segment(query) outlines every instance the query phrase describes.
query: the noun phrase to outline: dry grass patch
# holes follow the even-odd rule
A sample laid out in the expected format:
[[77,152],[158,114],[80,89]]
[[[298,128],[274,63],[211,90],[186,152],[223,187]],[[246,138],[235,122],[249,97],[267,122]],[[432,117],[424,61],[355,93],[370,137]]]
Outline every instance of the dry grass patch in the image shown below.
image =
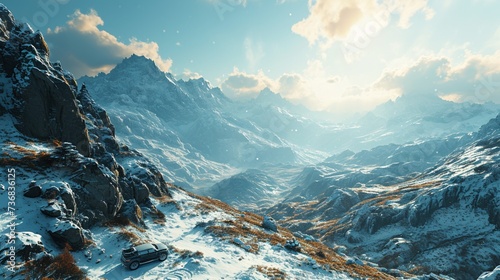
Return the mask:
[[199,196],[195,195],[197,196],[195,197],[201,201],[196,207],[198,209],[205,209],[211,211],[222,211],[229,214],[238,214],[242,213],[238,210],[219,200],[207,197]]
[[178,253],[181,259],[192,258],[196,258],[200,259],[204,257],[204,253],[200,251],[198,251],[194,252],[189,250],[176,248],[177,247],[172,246],[171,248],[173,252]]
[[[175,206],[177,210],[181,211],[182,209],[180,205],[171,197],[167,195],[163,195],[159,197],[152,196],[157,202],[158,200],[159,205],[164,206],[173,205]],[[168,184],[166,184],[170,187],[174,185]]]
[[166,218],[165,214],[161,211],[155,208],[151,211],[151,215],[153,219],[153,223],[163,225],[166,223]]
[[[147,231],[143,228],[131,222],[128,218],[121,216],[116,216],[112,219],[107,221],[102,225],[109,227],[119,227],[121,228],[129,226],[134,228],[140,232],[145,232]],[[138,207],[141,212],[141,217],[142,215],[142,210],[140,210],[140,207]]]
[[53,164],[54,160],[49,152],[43,151],[38,153],[33,151],[33,153],[28,153],[20,158],[16,158],[12,157],[7,153],[3,153],[8,155],[0,159],[0,165],[9,166],[17,166],[30,168],[35,169],[43,169]]
[[389,195],[378,198],[380,199],[373,205],[376,206],[385,206],[388,201],[400,199],[403,196],[400,194],[391,194],[393,195]]
[[135,246],[143,244],[147,242],[148,241],[144,240],[135,233],[129,230],[122,228],[118,234],[119,236],[125,240],[129,241],[133,246]]
[[271,267],[258,265],[252,267],[256,269],[256,270],[264,275],[265,275],[270,279],[278,280],[285,279],[286,279],[286,273],[277,268],[273,267]]
[[48,255],[36,260],[32,260],[25,263],[25,271],[22,272],[25,276],[25,279],[34,279],[53,280],[60,279],[75,280],[88,279],[85,272],[78,267],[70,251],[69,246],[66,246],[62,253],[56,257],[52,257]]

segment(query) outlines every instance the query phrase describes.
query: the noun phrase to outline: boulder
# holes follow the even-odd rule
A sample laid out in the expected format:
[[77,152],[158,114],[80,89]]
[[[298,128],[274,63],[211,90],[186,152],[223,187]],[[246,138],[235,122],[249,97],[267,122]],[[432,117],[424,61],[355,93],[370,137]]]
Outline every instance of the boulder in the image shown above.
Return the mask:
[[71,221],[67,220],[56,219],[56,221],[52,223],[48,230],[48,232],[54,241],[59,247],[64,248],[68,244],[74,250],[81,250],[84,246],[84,239],[83,232],[82,228],[75,223]]
[[49,199],[54,199],[58,196],[59,196],[60,191],[58,187],[54,186],[50,186],[52,187],[47,188],[44,192],[42,196],[42,198]]
[[81,186],[73,189],[78,207],[78,211],[83,214],[87,213],[92,216],[88,216],[89,220],[85,224],[90,226],[99,222],[104,222],[115,217],[121,207],[123,202],[123,198],[118,185],[117,176],[108,169],[94,160],[87,158],[81,164],[81,168],[74,173],[72,180]]
[[63,210],[61,206],[57,202],[53,202],[48,205],[41,208],[40,209],[42,213],[50,217],[59,217],[63,214]]
[[[151,194],[157,197],[163,196],[165,195],[169,196],[168,186],[163,177],[161,173],[149,160],[145,158],[141,155],[139,155],[140,160],[136,160],[130,161],[126,167],[127,175],[135,182],[139,181],[146,185],[147,188]],[[141,199],[138,200],[136,199],[139,204]]]
[[297,252],[301,252],[301,246],[299,242],[295,239],[290,239],[292,240],[287,240],[284,246],[286,249]]
[[362,266],[364,266],[364,262],[359,259],[355,257],[353,258],[349,258],[346,260],[346,264],[348,265],[352,265],[354,264]]
[[265,216],[262,223],[262,227],[269,230],[276,232],[278,231],[278,229],[275,221],[272,217],[266,216]]
[[77,205],[75,199],[74,194],[71,188],[66,188],[68,189],[64,189],[61,193],[60,196],[64,203],[65,208],[68,210],[68,213],[75,214],[77,211]]
[[23,195],[26,197],[33,198],[40,197],[42,194],[42,190],[41,186],[37,185],[32,185],[34,186],[30,186],[24,191]]

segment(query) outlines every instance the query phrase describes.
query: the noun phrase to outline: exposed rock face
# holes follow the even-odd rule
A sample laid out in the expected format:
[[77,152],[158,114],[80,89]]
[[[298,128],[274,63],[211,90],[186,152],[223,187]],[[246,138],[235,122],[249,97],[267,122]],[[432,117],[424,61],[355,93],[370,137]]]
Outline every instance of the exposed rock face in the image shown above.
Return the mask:
[[124,202],[119,215],[124,218],[128,219],[131,222],[137,225],[143,225],[144,223],[142,217],[142,212],[139,206],[134,199],[131,199]]
[[[141,212],[138,204],[145,207],[154,207],[149,200],[149,195],[162,196],[169,196],[168,186],[162,175],[154,165],[141,154],[118,143],[115,137],[115,129],[106,112],[94,102],[84,85],[78,91],[78,85],[72,74],[64,70],[59,62],[49,62],[50,51],[41,33],[33,31],[28,24],[16,22],[13,16],[4,5],[0,3],[0,75],[2,79],[0,86],[0,115],[8,114],[12,116],[14,126],[22,135],[43,140],[52,140],[52,144],[42,143],[48,148],[50,155],[45,168],[50,169],[50,173],[59,179],[53,181],[47,180],[46,186],[38,186],[35,181],[23,194],[28,197],[39,197],[50,200],[50,204],[41,208],[38,214],[53,217],[53,224],[46,227],[55,242],[62,246],[68,243],[73,249],[77,250],[83,247],[82,227],[87,228],[109,220],[132,209],[136,216],[135,220],[139,225],[142,218],[136,215]],[[134,203],[128,203],[126,208],[122,208],[124,197]]]
[[14,115],[21,121],[17,128],[28,136],[44,139],[60,139],[74,144],[77,148],[79,152],[86,156],[90,155],[90,149],[89,138],[84,119],[82,117],[74,98],[74,94],[66,80],[60,80],[46,75],[42,71],[50,69],[43,69],[33,68],[30,73],[28,86],[25,88],[20,88],[16,94],[20,96],[24,104],[18,115]]
[[120,208],[123,201],[121,193],[119,190],[116,176],[103,166],[92,160],[88,160],[83,163],[80,169],[76,171],[74,176],[71,178],[82,187],[75,189],[81,209],[86,211],[87,214],[91,214],[92,218],[97,222],[106,220],[115,216]]
[[49,59],[49,49],[41,33],[35,32],[25,23],[15,23],[12,14],[1,4],[0,15],[2,22],[0,29],[0,38],[2,70],[12,79],[14,85],[9,108],[5,108],[17,119],[17,129],[25,135],[43,140],[57,139],[70,142],[75,145],[84,156],[90,156],[90,141],[84,120],[75,98],[75,79],[70,75],[64,74],[60,69],[56,69]]

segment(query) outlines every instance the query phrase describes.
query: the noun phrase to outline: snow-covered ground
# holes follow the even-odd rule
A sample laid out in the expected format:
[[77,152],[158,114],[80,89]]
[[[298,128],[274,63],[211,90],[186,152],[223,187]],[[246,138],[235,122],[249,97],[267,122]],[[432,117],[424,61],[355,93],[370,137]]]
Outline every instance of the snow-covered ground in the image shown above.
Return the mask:
[[[291,252],[278,245],[273,246],[266,242],[260,242],[257,254],[249,252],[234,242],[228,242],[207,232],[203,225],[237,219],[232,215],[219,211],[200,211],[197,207],[201,201],[188,195],[180,190],[172,191],[174,200],[178,204],[177,208],[173,203],[166,204],[156,203],[157,208],[166,214],[165,221],[159,224],[147,219],[146,224],[148,228],[147,232],[142,232],[131,226],[124,228],[98,228],[92,232],[96,246],[74,254],[78,265],[89,273],[89,277],[94,278],[103,277],[107,279],[124,279],[128,277],[135,279],[265,279],[270,279],[257,270],[258,266],[274,268],[295,279],[351,279],[346,274],[330,272],[314,266],[309,256]],[[130,242],[120,237],[120,231],[129,231],[135,233],[141,240],[161,242],[168,245],[171,253],[165,262],[155,262],[143,265],[137,271],[131,271],[120,264],[121,249],[129,246]],[[92,259],[86,257],[88,251],[92,251]],[[245,236],[235,237],[245,241]]]

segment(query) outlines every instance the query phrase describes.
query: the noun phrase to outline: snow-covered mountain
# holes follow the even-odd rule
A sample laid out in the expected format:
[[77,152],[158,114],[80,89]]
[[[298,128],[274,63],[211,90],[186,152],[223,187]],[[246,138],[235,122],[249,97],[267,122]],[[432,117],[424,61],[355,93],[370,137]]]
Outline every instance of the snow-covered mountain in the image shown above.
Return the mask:
[[152,159],[157,164],[165,167],[164,171],[168,179],[187,187],[212,185],[224,177],[235,173],[235,168],[244,168],[257,166],[267,163],[298,163],[311,162],[323,156],[319,153],[298,147],[275,133],[272,129],[259,126],[254,122],[236,113],[244,110],[239,109],[241,105],[233,102],[223,95],[219,88],[213,87],[203,79],[185,81],[175,80],[171,74],[161,72],[152,61],[147,58],[133,55],[119,64],[108,74],[101,74],[95,77],[83,77],[78,81],[91,90],[93,96],[108,112],[117,129],[117,136],[126,143],[132,145]]
[[464,133],[477,130],[481,124],[495,115],[500,106],[493,104],[461,104],[445,101],[437,97],[415,98],[404,96],[381,105],[359,120],[348,125],[334,123],[327,114],[309,111],[305,107],[293,104],[268,89],[263,90],[255,99],[240,103],[231,101],[221,91],[202,78],[188,81],[177,80],[169,73],[163,73],[150,59],[134,55],[119,64],[108,74],[100,74],[95,77],[82,77],[79,82],[86,85],[97,102],[103,105],[117,129],[117,136],[125,143],[133,146],[148,157],[161,168],[167,179],[189,189],[201,191],[248,168],[265,169],[268,164],[282,164],[300,166],[318,163],[329,155],[347,150],[359,151],[393,143],[398,144],[442,138],[454,133]]
[[[410,148],[405,156],[401,151],[409,147],[392,148],[391,155],[387,156],[386,147],[381,147],[362,153],[345,153],[329,159],[327,163],[312,170],[306,170],[302,177],[306,187],[299,188],[283,203],[271,209],[272,215],[294,230],[299,230],[319,237],[329,245],[344,248],[346,252],[377,263],[381,266],[419,273],[431,271],[453,276],[457,279],[476,279],[483,271],[492,270],[499,264],[500,248],[500,177],[499,173],[500,151],[500,114],[475,133],[428,144],[423,143]],[[354,170],[348,171],[334,159],[344,162],[363,163]],[[402,170],[414,178],[402,180],[393,177]],[[426,170],[422,171],[443,154],[449,154]],[[370,162],[377,163],[375,168],[366,167]],[[417,155],[418,163],[411,160],[413,155]],[[403,167],[408,164],[413,168]]]

